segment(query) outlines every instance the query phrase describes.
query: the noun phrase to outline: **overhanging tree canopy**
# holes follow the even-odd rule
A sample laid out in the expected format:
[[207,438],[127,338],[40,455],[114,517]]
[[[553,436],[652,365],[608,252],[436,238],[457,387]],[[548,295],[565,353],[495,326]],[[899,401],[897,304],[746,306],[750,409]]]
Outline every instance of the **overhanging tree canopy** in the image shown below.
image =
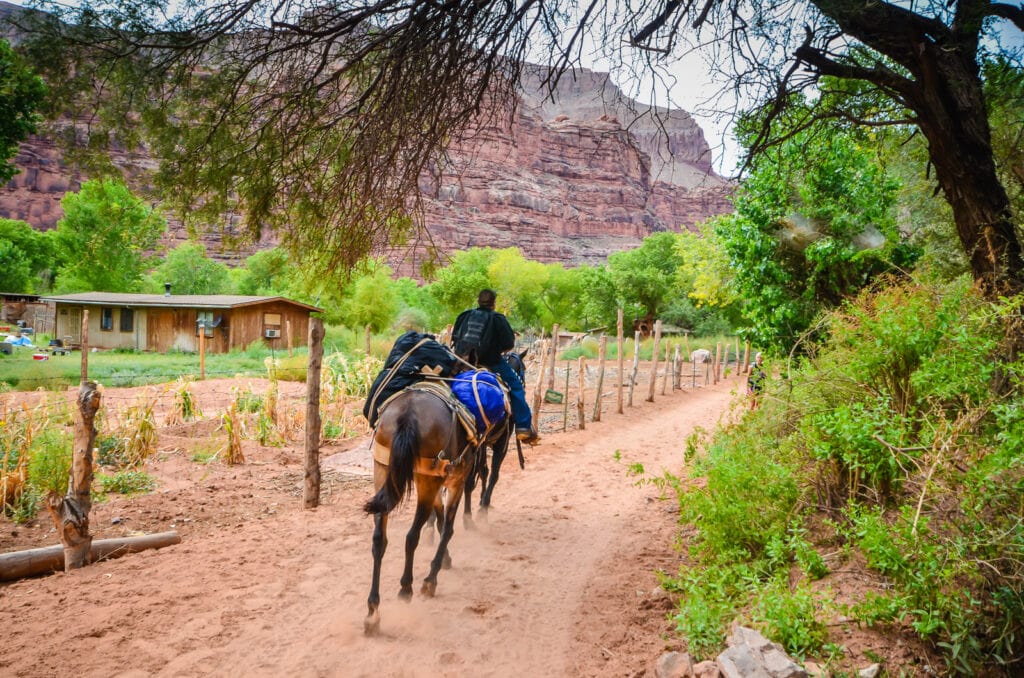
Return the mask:
[[[958,233],[976,276],[991,297],[1024,290],[1024,259],[1006,193],[997,176],[978,67],[982,40],[1006,20],[1024,29],[1024,7],[980,0],[925,1],[912,6],[857,0],[640,0],[630,3],[523,0],[424,2],[417,0],[226,0],[207,2],[108,0],[57,13],[45,28],[36,59],[68,85],[58,93],[62,111],[82,106],[85,92],[96,122],[146,134],[163,161],[162,182],[194,218],[242,212],[251,232],[268,225],[278,229],[292,247],[308,255],[317,252],[325,266],[347,264],[410,233],[422,179],[443,156],[443,148],[472,125],[486,125],[480,114],[507,114],[526,58],[551,65],[554,79],[584,61],[591,44],[607,44],[619,63],[654,71],[668,67],[688,42],[709,45],[715,65],[760,100],[773,102],[754,152],[774,142],[771,113],[781,111],[792,91],[816,87],[824,74],[849,85],[805,122],[825,115],[859,124],[902,124],[918,128],[928,140],[931,166],[955,216]],[[127,107],[141,112],[138,117],[106,114]],[[51,49],[53,33],[67,49],[59,53]],[[65,78],[70,60],[76,77]]]

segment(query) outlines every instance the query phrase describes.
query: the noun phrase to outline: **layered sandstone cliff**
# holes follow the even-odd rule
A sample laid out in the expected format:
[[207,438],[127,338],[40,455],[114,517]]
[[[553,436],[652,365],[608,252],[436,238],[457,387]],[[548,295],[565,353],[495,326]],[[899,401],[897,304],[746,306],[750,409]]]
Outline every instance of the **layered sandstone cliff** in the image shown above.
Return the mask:
[[[529,259],[570,264],[603,262],[610,253],[634,247],[646,236],[656,231],[687,229],[706,217],[730,211],[730,185],[712,172],[711,152],[699,126],[685,111],[641,107],[623,97],[604,74],[583,71],[562,78],[552,100],[531,92],[540,76],[529,78],[516,118],[482,128],[451,150],[440,173],[420,180],[426,206],[423,238],[388,257],[401,273],[414,275],[433,249],[444,255],[473,246],[519,247]],[[60,200],[65,192],[77,190],[83,176],[64,162],[59,147],[50,139],[36,137],[23,144],[15,162],[21,170],[0,192],[0,217],[23,219],[39,229],[53,228],[61,215]],[[153,161],[143,154],[115,153],[112,162],[139,183]],[[204,237],[209,252],[221,259],[236,259],[252,251],[227,251],[214,233]],[[188,237],[181,225],[172,222],[169,245]]]

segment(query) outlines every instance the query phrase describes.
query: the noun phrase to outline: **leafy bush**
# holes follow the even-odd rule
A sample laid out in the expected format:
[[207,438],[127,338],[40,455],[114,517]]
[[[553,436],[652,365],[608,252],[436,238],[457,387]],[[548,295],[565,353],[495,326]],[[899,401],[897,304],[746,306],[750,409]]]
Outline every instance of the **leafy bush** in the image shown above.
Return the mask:
[[146,473],[138,471],[121,471],[111,475],[97,474],[96,478],[102,493],[117,493],[127,496],[149,492],[155,488],[156,482],[152,476]]
[[681,518],[698,529],[690,559],[678,578],[666,578],[665,586],[683,593],[676,621],[693,646],[706,652],[722,640],[726,622],[747,618],[796,655],[824,652],[829,645],[823,617],[832,608],[825,594],[812,594],[808,581],[827,575],[826,564],[809,538],[808,505],[824,507],[830,518],[814,521],[816,540],[859,552],[885,584],[848,608],[846,614],[862,624],[886,624],[914,633],[945,651],[948,673],[978,674],[995,665],[1008,665],[1024,651],[1024,470],[1024,361],[998,360],[1004,315],[1016,306],[983,303],[966,280],[931,287],[908,282],[868,292],[828,317],[829,340],[796,364],[785,383],[769,386],[777,395],[730,427],[719,429],[702,455],[697,436],[687,441],[687,458],[708,477],[705,488],[686,491],[680,498]]
[[72,442],[69,434],[60,429],[46,428],[37,433],[31,444],[28,466],[29,478],[29,485],[43,495],[50,491],[63,494],[67,491],[72,461]]

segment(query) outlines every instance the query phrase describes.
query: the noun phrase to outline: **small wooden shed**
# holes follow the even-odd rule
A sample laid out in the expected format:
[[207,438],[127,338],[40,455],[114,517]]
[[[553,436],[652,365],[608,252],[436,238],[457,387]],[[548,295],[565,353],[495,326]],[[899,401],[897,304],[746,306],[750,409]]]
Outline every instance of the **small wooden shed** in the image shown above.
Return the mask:
[[310,313],[322,310],[317,307],[281,297],[228,295],[172,295],[89,292],[46,297],[45,301],[54,303],[56,311],[56,337],[75,347],[80,346],[83,310],[89,308],[88,342],[90,347],[105,349],[122,348],[157,352],[198,350],[200,333],[205,334],[205,350],[211,354],[244,348],[255,341],[263,341],[274,348],[306,345]]

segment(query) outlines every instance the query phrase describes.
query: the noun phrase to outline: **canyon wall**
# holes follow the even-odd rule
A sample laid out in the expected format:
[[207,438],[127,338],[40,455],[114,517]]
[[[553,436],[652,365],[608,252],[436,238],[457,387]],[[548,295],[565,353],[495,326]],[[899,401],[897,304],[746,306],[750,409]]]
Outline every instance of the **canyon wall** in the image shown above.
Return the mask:
[[[543,72],[528,75],[519,108],[512,121],[506,116],[474,130],[467,138],[450,149],[441,170],[420,180],[424,201],[424,230],[419,240],[387,255],[400,274],[416,275],[431,250],[446,254],[474,246],[520,247],[527,258],[570,265],[603,262],[610,253],[637,246],[644,237],[657,231],[685,229],[708,217],[730,211],[731,185],[713,172],[711,152],[699,126],[685,111],[647,108],[625,99],[604,74],[581,71],[563,76],[552,98],[535,93]],[[77,190],[83,177],[63,160],[60,149],[50,138],[34,137],[23,144],[15,161],[21,171],[0,192],[0,217],[21,219],[40,229],[53,228],[61,215],[60,200],[65,192]],[[138,186],[154,161],[141,153],[119,152],[111,160]],[[210,254],[230,263],[274,242],[272,236],[252,248],[228,250],[214,232],[203,236]],[[173,219],[167,243],[172,246],[189,236]]]

